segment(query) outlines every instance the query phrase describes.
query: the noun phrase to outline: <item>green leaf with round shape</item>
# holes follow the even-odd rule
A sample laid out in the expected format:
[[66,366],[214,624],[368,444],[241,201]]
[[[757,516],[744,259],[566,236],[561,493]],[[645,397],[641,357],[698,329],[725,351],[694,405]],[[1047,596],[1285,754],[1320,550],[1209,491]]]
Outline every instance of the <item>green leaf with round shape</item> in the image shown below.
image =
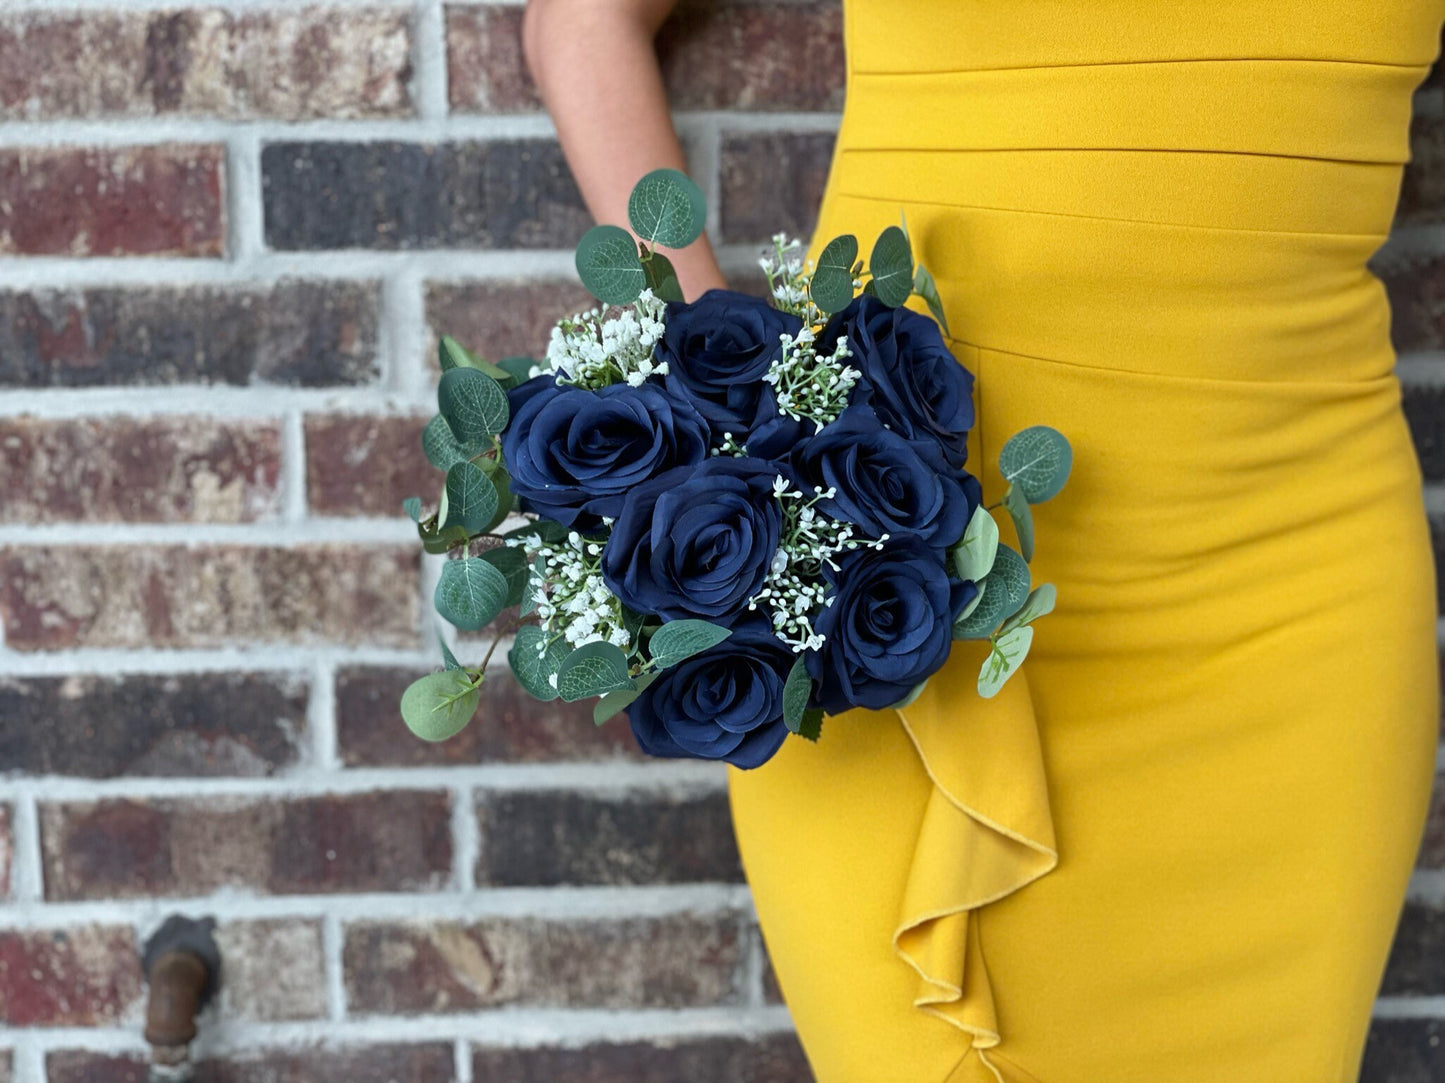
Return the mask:
[[640,695],[640,691],[628,688],[623,688],[605,694],[594,707],[593,715],[595,725],[601,726],[626,710]]
[[608,642],[594,641],[574,650],[561,665],[558,672],[558,691],[564,701],[573,702],[594,696],[603,696],[610,692],[633,687],[626,657],[618,647]]
[[486,443],[464,443],[456,438],[445,418],[438,413],[425,426],[422,435],[422,444],[425,456],[432,465],[444,471],[448,469],[457,462],[466,461],[479,454],[485,447]]
[[953,634],[954,639],[982,639],[992,635],[1000,623],[1019,609],[1029,594],[1030,574],[1027,564],[1018,553],[1006,544],[999,544],[993,567],[980,583],[981,597],[974,609],[954,623]]
[[438,350],[440,368],[444,372],[460,367],[470,367],[483,372],[500,381],[507,379],[508,374],[498,366],[481,358],[449,336],[442,336],[439,341]]
[[543,578],[545,565],[543,559],[539,556],[532,562],[519,606],[519,615],[525,617],[536,611],[543,595]]
[[858,250],[857,237],[852,234],[845,234],[831,240],[821,252],[809,286],[810,294],[814,302],[823,312],[831,314],[842,310],[852,301],[854,294],[854,277],[852,269]]
[[953,570],[956,577],[963,580],[981,581],[992,567],[999,544],[999,532],[997,523],[990,511],[979,503],[970,519],[961,541],[950,550],[953,562]]
[[726,639],[732,632],[728,629],[704,620],[694,619],[678,619],[665,622],[652,636],[649,642],[649,653],[656,669],[666,668],[712,647]]
[[1000,453],[999,468],[1004,478],[1019,489],[1029,503],[1042,503],[1060,492],[1069,476],[1072,464],[1072,449],[1067,439],[1057,430],[1045,425],[1036,425],[1021,430],[1006,441]]
[[812,693],[812,683],[802,655],[799,655],[786,678],[783,693],[784,724],[792,733],[800,733]]
[[479,688],[470,687],[470,679],[464,671],[449,670],[425,676],[412,683],[403,694],[400,707],[403,719],[410,730],[424,741],[437,742],[450,738],[465,728],[477,710],[480,698]]
[[455,368],[443,374],[438,385],[439,409],[462,446],[488,445],[493,437],[504,431],[510,418],[509,406],[505,392],[494,378],[472,368]]
[[459,462],[447,471],[446,487],[447,511],[443,526],[460,526],[470,533],[476,533],[485,529],[497,512],[499,497],[497,489],[481,468],[470,462]]
[[819,708],[808,708],[803,713],[797,732],[798,736],[813,742],[817,741],[821,735],[821,731],[824,718],[824,711]]
[[1003,504],[1013,522],[1020,545],[1020,552],[1026,561],[1031,561],[1034,551],[1034,526],[1031,507],[1018,484],[1011,484],[1005,493]]
[[478,558],[485,560],[502,573],[506,580],[509,588],[503,608],[521,604],[527,582],[530,577],[530,569],[525,553],[517,547],[505,545],[483,551]]
[[653,252],[650,257],[642,260],[648,286],[659,299],[682,302],[684,300],[674,267],[667,257],[658,252]]
[[941,299],[933,275],[920,263],[914,270],[913,292],[922,298],[926,303],[932,316],[939,325],[942,332],[946,337],[950,334]]
[[625,305],[637,299],[645,285],[645,273],[638,256],[632,235],[621,227],[613,225],[599,225],[591,228],[582,237],[577,247],[575,260],[578,273],[585,288],[604,304]]
[[1012,674],[1016,672],[1026,656],[1032,641],[1034,630],[1031,626],[1024,625],[998,637],[990,654],[981,667],[978,683],[980,697],[991,698],[997,693]]
[[558,699],[558,692],[551,681],[570,652],[570,648],[560,634],[550,635],[537,625],[527,624],[518,629],[507,658],[515,676],[526,692],[534,698],[545,702]]
[[914,275],[912,254],[908,239],[901,228],[890,225],[881,233],[874,246],[869,259],[869,268],[876,296],[885,304],[896,307],[905,303],[912,292]]
[[427,532],[424,527],[421,534],[424,551],[433,555],[446,553],[469,540],[469,533],[462,526],[452,526],[439,531]]
[[649,172],[638,181],[630,195],[628,205],[629,222],[637,235],[651,244],[677,249],[687,246],[703,232],[706,219],[706,199],[699,186],[685,174],[675,169],[661,168]]
[[467,557],[444,562],[434,595],[434,606],[441,616],[460,629],[473,631],[482,629],[503,609],[510,589],[507,579],[494,565],[480,558]]
[[1056,589],[1052,583],[1044,583],[1032,591],[1021,608],[1001,625],[999,631],[1001,635],[1011,631],[1015,628],[1028,624],[1052,611],[1056,603]]
[[985,589],[985,583],[981,581],[976,583],[977,590],[972,599],[967,603],[954,622],[953,639],[976,638],[982,638],[983,636],[969,636],[960,634],[960,628],[967,627],[968,620],[979,607],[982,602]]
[[496,490],[498,502],[496,511],[483,529],[484,533],[493,531],[512,514],[515,499],[511,487],[511,475],[505,469],[497,468],[488,473],[490,481]]
[[402,504],[404,511],[413,522],[420,524],[422,505],[420,497],[409,497],[404,500]]
[[497,366],[509,375],[511,382],[511,386],[518,386],[531,378],[530,371],[538,363],[530,357],[515,356],[503,358],[497,362]]

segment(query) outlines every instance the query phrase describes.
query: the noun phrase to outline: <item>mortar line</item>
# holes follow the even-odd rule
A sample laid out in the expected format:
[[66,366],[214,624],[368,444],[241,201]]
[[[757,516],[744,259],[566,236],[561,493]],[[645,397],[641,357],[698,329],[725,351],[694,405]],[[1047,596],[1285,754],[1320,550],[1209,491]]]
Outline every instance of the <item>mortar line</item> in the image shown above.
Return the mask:
[[422,355],[429,330],[425,309],[423,277],[415,272],[415,268],[405,267],[383,279],[381,309],[381,328],[383,384],[394,393],[412,400],[423,401],[434,394],[431,376],[426,370]]
[[20,1031],[13,1045],[15,1076],[15,1083],[47,1083],[47,1076],[45,1064],[45,1046],[36,1034]]
[[303,411],[294,408],[286,411],[281,417],[281,450],[282,454],[280,483],[284,521],[297,525],[307,519],[307,459]]
[[[12,825],[13,845],[11,898],[17,903],[44,903],[44,887],[43,852],[36,798],[34,792],[22,791],[15,795],[12,806],[14,821]],[[0,913],[4,905],[0,904]]]
[[329,912],[322,918],[323,963],[327,1005],[327,1019],[332,1022],[341,1022],[347,1019],[343,953],[344,939],[340,918],[333,912]]
[[413,77],[412,81],[413,97],[418,116],[423,121],[444,121],[449,114],[447,37],[442,0],[416,0],[413,12]]
[[311,730],[311,752],[314,758],[315,768],[319,771],[334,771],[342,766],[338,756],[338,740],[334,688],[335,672],[333,664],[326,660],[317,659],[312,665],[307,715],[308,724]]
[[453,847],[453,888],[462,893],[473,893],[476,888],[476,866],[481,854],[481,835],[476,812],[476,794],[470,787],[463,785],[455,788],[452,793],[451,820]]
[[260,158],[260,138],[254,130],[231,131],[226,141],[227,151],[226,171],[228,223],[228,250],[234,262],[242,266],[249,264],[264,251],[264,213]]
[[454,1073],[456,1078],[455,1083],[473,1083],[473,1068],[470,1043],[463,1037],[457,1037],[454,1048]]
[[[305,516],[304,482],[296,479],[283,485],[287,519],[238,524],[218,523],[106,523],[101,538],[77,529],[73,523],[0,525],[0,545],[15,546],[78,547],[94,550],[133,546],[253,545],[269,549],[312,544],[416,545],[416,527],[404,518]],[[283,428],[283,443],[289,459],[301,455],[300,449],[288,445],[300,442],[299,413],[292,412]]]
[[[78,11],[87,13],[146,12],[167,12],[176,10],[175,0],[6,0],[5,7],[7,14],[72,14]],[[240,13],[278,10],[277,0],[206,0],[205,7]],[[325,0],[325,6],[343,9],[388,8],[404,9],[411,0]],[[513,3],[519,0],[487,0],[487,2]]]
[[430,666],[435,660],[433,653],[416,648],[321,645],[281,643],[213,648],[179,649],[142,648],[130,649],[85,648],[37,652],[0,649],[0,673],[14,677],[65,677],[80,674],[102,677],[190,674],[203,674],[231,670],[260,673],[289,674],[303,672],[307,663],[325,659],[337,665],[420,668]]

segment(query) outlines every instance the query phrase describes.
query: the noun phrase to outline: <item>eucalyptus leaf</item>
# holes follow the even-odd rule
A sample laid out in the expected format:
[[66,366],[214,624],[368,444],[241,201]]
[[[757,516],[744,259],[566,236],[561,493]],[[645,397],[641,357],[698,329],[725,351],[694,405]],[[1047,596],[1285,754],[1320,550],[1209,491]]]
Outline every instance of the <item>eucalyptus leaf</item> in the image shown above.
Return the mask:
[[939,325],[942,332],[946,337],[950,334],[940,295],[936,283],[931,273],[920,263],[915,269],[913,284],[913,292],[922,298],[926,303],[932,316]]
[[1032,641],[1034,630],[1031,626],[1024,625],[998,637],[990,654],[981,667],[978,683],[979,694],[984,698],[990,698],[996,694],[1012,674],[1016,672],[1026,656]]
[[645,285],[645,274],[632,236],[627,230],[615,225],[597,225],[588,230],[578,243],[575,260],[577,270],[585,288],[605,304],[626,305],[637,299]]
[[439,634],[439,643],[445,667],[448,670],[460,670],[463,668],[458,661],[444,639],[441,639]]
[[440,369],[444,372],[460,367],[468,367],[476,369],[500,381],[508,379],[508,373],[497,365],[488,362],[464,347],[454,339],[448,336],[442,336],[439,341],[438,349]]
[[1030,572],[1027,564],[1017,552],[1006,544],[999,544],[993,567],[980,583],[983,592],[980,602],[967,617],[955,622],[953,634],[956,639],[981,639],[992,635],[1002,621],[1015,613],[1027,599],[1030,587]]
[[1072,464],[1072,449],[1068,441],[1060,432],[1046,425],[1036,425],[1021,430],[1006,441],[999,455],[999,469],[1005,480],[1019,488],[1029,503],[1042,503],[1057,494],[1068,479]]
[[1032,591],[1021,608],[1001,625],[999,631],[1001,635],[1021,626],[1029,624],[1052,611],[1055,607],[1057,594],[1056,589],[1052,583],[1044,583]]
[[786,679],[783,694],[784,722],[789,731],[800,734],[812,692],[812,683],[802,655],[798,656]]
[[620,689],[634,687],[629,673],[627,659],[620,649],[611,643],[594,641],[574,650],[561,665],[558,672],[558,691],[564,701],[573,702],[594,696],[601,696]]
[[520,604],[531,572],[525,552],[516,547],[505,545],[486,550],[480,554],[479,559],[485,560],[502,573],[508,584],[508,588],[504,608]]
[[959,634],[959,628],[966,627],[969,619],[982,603],[985,587],[984,582],[976,582],[977,589],[973,597],[964,607],[955,621],[953,638],[957,639],[974,637]]
[[823,311],[830,314],[840,311],[852,301],[854,294],[854,278],[852,268],[858,252],[858,241],[854,234],[845,234],[831,240],[821,252],[809,286],[811,296],[815,304]]
[[649,651],[655,667],[659,669],[666,668],[712,647],[726,639],[732,632],[728,629],[704,620],[692,619],[678,619],[665,622],[649,639]]
[[498,367],[508,374],[512,382],[512,386],[520,385],[532,378],[530,374],[531,369],[538,364],[533,358],[520,356],[501,358],[497,363]]
[[421,498],[417,497],[409,497],[404,500],[402,504],[403,510],[414,523],[420,523],[422,506]]
[[647,173],[636,183],[629,197],[628,216],[633,230],[650,244],[676,249],[686,247],[702,233],[706,219],[706,199],[700,188],[685,174],[672,168],[660,168]]
[[432,465],[444,471],[456,463],[469,460],[485,449],[486,443],[465,443],[457,439],[446,419],[440,413],[432,417],[423,430],[422,443],[425,456]]
[[999,544],[999,528],[991,512],[980,503],[971,517],[961,540],[950,552],[952,557],[954,574],[960,580],[981,581],[992,567]]
[[511,487],[511,475],[504,469],[499,468],[490,473],[489,478],[497,494],[497,509],[491,518],[483,528],[484,533],[492,531],[504,521],[512,512],[515,500]]
[[620,603],[622,612],[624,630],[628,633],[629,640],[628,657],[635,656],[639,651],[642,644],[642,628],[648,618],[646,614],[640,613],[632,609],[624,603]]
[[446,553],[457,546],[467,542],[469,538],[468,532],[462,526],[454,526],[437,531],[423,531],[421,535],[424,551],[432,555]]
[[1026,561],[1031,561],[1034,550],[1034,527],[1031,507],[1018,484],[1011,484],[1005,493],[1003,504],[1013,521],[1020,545],[1020,552]]
[[447,471],[446,486],[447,511],[443,527],[460,526],[470,533],[476,533],[485,529],[497,512],[499,499],[497,489],[479,466],[469,462],[459,462]]
[[488,443],[492,437],[504,431],[509,420],[510,412],[507,397],[497,380],[473,368],[456,368],[443,374],[438,385],[439,410],[462,445]]
[[869,268],[876,295],[884,304],[895,307],[905,303],[913,290],[913,262],[910,244],[904,231],[896,226],[889,226],[879,235],[869,259]]
[[423,676],[408,687],[402,696],[400,708],[404,722],[415,735],[426,741],[436,742],[448,739],[466,727],[479,705],[480,691],[470,685],[470,678],[462,671],[448,670]]
[[[560,634],[550,636],[538,626],[529,624],[518,629],[508,656],[508,661],[518,681],[529,695],[544,702],[558,699],[558,693],[551,681],[571,651]],[[545,653],[541,648],[545,645]]]
[[507,578],[492,564],[481,558],[466,557],[448,561],[443,565],[434,596],[434,606],[442,617],[460,629],[475,631],[485,627],[504,607],[510,588]]
[[674,266],[661,252],[654,252],[649,258],[641,260],[648,286],[659,299],[668,300],[683,301],[683,297]]
[[532,563],[529,569],[529,573],[519,605],[519,616],[526,616],[536,611],[543,595],[543,584],[544,562],[539,555]]
[[815,743],[821,735],[821,731],[824,718],[824,711],[819,708],[808,708],[803,713],[799,726],[796,731],[799,736]]
[[593,716],[595,725],[601,726],[623,712],[639,697],[641,691],[629,688],[623,688],[605,694],[594,707]]

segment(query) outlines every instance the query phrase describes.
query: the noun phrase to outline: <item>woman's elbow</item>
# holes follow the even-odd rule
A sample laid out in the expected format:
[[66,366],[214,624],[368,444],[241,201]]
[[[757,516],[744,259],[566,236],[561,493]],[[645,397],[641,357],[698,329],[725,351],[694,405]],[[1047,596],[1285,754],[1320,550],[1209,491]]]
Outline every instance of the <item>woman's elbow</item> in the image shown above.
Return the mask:
[[612,34],[635,35],[650,41],[675,5],[676,0],[608,0],[604,4],[593,0],[526,0],[521,29],[523,60],[532,79],[540,88],[546,79],[551,59],[559,48],[564,49],[573,42],[586,42],[589,53],[595,49],[598,38]]

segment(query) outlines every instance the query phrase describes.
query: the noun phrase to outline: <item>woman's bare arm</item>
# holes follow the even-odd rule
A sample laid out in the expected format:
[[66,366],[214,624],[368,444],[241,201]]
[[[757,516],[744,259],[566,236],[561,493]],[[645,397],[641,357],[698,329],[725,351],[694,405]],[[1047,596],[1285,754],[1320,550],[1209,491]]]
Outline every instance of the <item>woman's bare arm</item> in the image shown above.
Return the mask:
[[[528,0],[523,22],[523,47],[527,64],[555,124],[561,146],[584,199],[596,222],[628,226],[627,199],[635,182],[646,173],[661,166],[686,170],[684,156],[670,116],[654,44],[655,34],[677,0]],[[684,250],[665,252],[675,267],[684,296],[690,301],[707,289],[725,284],[705,235]]]

